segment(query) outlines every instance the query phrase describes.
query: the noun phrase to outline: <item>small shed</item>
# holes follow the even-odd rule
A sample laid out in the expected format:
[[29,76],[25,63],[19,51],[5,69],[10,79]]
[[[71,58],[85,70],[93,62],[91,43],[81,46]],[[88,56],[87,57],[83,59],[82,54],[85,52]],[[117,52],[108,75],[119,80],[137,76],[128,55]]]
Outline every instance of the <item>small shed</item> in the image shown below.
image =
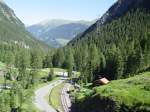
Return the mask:
[[103,77],[105,78],[101,78],[95,81],[94,84],[95,85],[105,85],[109,83],[110,82],[107,78]]

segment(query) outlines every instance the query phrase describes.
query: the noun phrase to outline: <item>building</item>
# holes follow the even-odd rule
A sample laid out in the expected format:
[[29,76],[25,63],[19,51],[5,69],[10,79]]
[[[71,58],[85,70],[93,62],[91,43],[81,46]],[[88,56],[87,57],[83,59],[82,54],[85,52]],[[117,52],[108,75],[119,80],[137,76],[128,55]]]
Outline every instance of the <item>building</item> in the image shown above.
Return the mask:
[[98,86],[99,85],[105,85],[109,83],[110,81],[106,78],[101,78],[99,79],[95,81],[94,80],[94,85]]

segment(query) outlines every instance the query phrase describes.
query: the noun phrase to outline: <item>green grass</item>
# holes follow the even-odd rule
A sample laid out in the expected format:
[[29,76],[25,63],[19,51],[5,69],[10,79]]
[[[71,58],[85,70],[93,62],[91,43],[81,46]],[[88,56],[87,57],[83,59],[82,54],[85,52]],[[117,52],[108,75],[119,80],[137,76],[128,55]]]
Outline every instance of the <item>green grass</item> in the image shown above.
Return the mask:
[[67,70],[59,68],[53,68],[54,70],[54,72],[66,72]]
[[[33,90],[36,91],[36,90],[49,84],[54,82],[55,81],[59,79],[59,77],[57,77],[52,80],[52,81],[44,83],[40,82],[38,84],[34,85]],[[32,103],[31,102],[32,108],[34,111],[32,112],[39,112],[41,111],[36,108],[38,107],[34,107],[36,106]],[[30,107],[30,102],[24,106],[26,106],[26,109],[29,105]],[[50,92],[46,97],[45,95],[46,99],[49,99],[49,96]],[[49,103],[49,100],[48,101]]]
[[0,76],[0,84],[4,83],[4,77],[2,76]]
[[34,85],[33,89],[34,87],[34,90],[36,90],[51,83],[61,78],[57,77],[55,77],[52,81],[46,82],[40,82],[36,85]]
[[62,107],[60,93],[61,95],[61,91],[64,86],[64,83],[61,84],[57,86],[53,89],[52,90],[49,96],[49,101],[52,106],[56,109],[61,111],[62,112],[63,108]]
[[56,72],[66,72],[68,70],[60,68],[45,68],[40,70],[43,70],[41,71],[49,72],[51,70],[49,69],[53,69],[55,73]]
[[[43,79],[41,78],[46,78],[47,77],[49,73],[51,68],[45,68],[46,69],[39,69],[36,76],[37,80],[40,81]],[[57,75],[56,72],[65,72],[66,70],[58,68],[53,68],[51,69],[55,69],[54,70],[55,77]],[[40,83],[40,82],[39,81],[39,83]]]
[[[40,110],[34,105],[32,100],[30,101],[31,100],[27,100],[27,102],[23,104],[23,108],[22,106],[23,112],[27,112],[27,110],[30,112],[40,112]],[[31,89],[32,91],[36,91],[38,89],[51,83],[59,79],[60,78],[56,78],[52,80],[52,81],[44,83],[40,82],[32,87]],[[34,95],[32,92],[31,95],[32,97],[33,99],[34,97],[32,95]],[[49,99],[49,98],[48,97],[48,99]],[[30,108],[30,109],[29,110],[29,108]]]
[[[22,107],[22,111],[25,112],[40,112],[37,108],[33,103],[32,99],[34,98],[34,94],[33,92],[38,89],[51,83],[59,79],[59,77],[55,77],[52,81],[46,82],[41,81],[39,80],[43,77],[47,77],[50,70],[51,69],[41,69],[37,72],[37,76],[36,77],[38,81],[33,87],[28,90],[25,90],[24,93],[27,94],[31,94],[29,95],[25,95],[29,97],[30,97],[25,103],[23,103]],[[55,72],[60,72],[65,71],[65,70],[57,68],[54,68]],[[4,78],[1,74],[0,77],[0,84],[4,83]],[[0,69],[1,69],[5,68],[5,64],[0,62]],[[7,80],[7,83],[12,82],[12,81]],[[18,70],[14,68],[12,70],[14,71]],[[27,70],[30,71],[30,69]]]
[[4,63],[0,62],[0,69],[4,69],[6,66]]
[[23,104],[22,108],[22,112],[40,112],[40,110],[36,108],[34,104],[32,102],[28,102],[24,104]]
[[49,72],[51,70],[49,69],[54,69],[54,72],[66,72],[67,70],[59,68],[44,68],[46,69],[42,69],[42,71]]
[[96,94],[99,94],[106,97],[111,97],[116,100],[120,103],[125,104],[128,106],[134,106],[136,104],[141,103],[139,102],[146,104],[146,105],[150,105],[150,98],[149,100],[150,96],[150,72],[146,72],[148,73],[141,74],[141,75],[126,79],[119,80],[117,81],[113,81],[109,84],[105,86],[95,88],[96,92]]
[[[3,78],[2,74],[0,74],[0,84],[4,82],[4,76]],[[1,62],[0,63],[0,70],[5,68],[5,64]]]
[[[39,80],[44,77],[47,77],[49,72],[50,72],[50,68],[45,68],[47,69],[39,69],[36,76],[37,80]],[[66,72],[66,70],[59,68],[53,68],[55,73],[58,72]],[[4,63],[0,62],[0,69],[4,69],[6,66]],[[0,75],[0,83],[4,83],[4,77]],[[18,69],[15,68],[11,69],[12,71],[17,72],[17,70]],[[8,80],[7,80],[7,82],[12,82]],[[40,85],[43,83],[39,82],[37,82],[41,84]],[[28,69],[29,71],[31,70],[29,69]],[[14,75],[15,75],[15,74],[14,73]]]
[[[75,94],[76,98],[76,100],[80,105],[81,107],[81,104],[83,108],[81,109],[85,109],[86,107],[90,108],[99,109],[106,109],[106,108],[110,109],[113,101],[115,104],[115,105],[113,108],[121,109],[118,111],[122,112],[123,109],[125,109],[129,111],[133,111],[135,109],[138,111],[150,111],[150,72],[144,72],[146,73],[142,73],[130,78],[112,81],[107,85],[96,87],[92,89],[93,90],[83,88],[81,91]],[[99,105],[103,105],[103,106],[97,106]],[[87,106],[84,105],[86,104]],[[102,104],[106,104],[104,105]],[[89,107],[88,106],[89,104]]]

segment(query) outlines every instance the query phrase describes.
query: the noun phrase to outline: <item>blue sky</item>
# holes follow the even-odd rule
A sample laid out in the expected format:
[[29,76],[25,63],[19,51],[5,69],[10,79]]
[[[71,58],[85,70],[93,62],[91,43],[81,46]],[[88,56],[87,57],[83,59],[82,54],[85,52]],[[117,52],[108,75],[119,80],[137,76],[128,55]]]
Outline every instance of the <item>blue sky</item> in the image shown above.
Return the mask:
[[16,15],[27,25],[35,24],[44,20],[55,19],[59,19],[76,20],[92,20],[97,18],[103,15],[113,3],[114,3],[118,0],[5,0],[6,3],[14,10]]

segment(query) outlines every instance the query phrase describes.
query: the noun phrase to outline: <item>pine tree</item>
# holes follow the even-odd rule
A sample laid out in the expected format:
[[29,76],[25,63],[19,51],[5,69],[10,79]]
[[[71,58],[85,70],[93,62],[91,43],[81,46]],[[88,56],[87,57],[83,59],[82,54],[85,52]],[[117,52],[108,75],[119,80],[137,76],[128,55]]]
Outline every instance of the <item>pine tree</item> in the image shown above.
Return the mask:
[[34,69],[41,69],[43,65],[42,58],[41,54],[42,56],[43,53],[38,50],[36,50],[36,49],[32,51],[31,54],[31,67]]
[[71,49],[68,49],[66,58],[65,62],[64,62],[66,67],[68,71],[68,75],[71,77],[74,65],[74,59],[73,54]]
[[118,79],[122,77],[124,70],[124,62],[123,57],[119,48],[118,49],[114,43],[111,48],[109,50],[106,59],[107,57],[106,61],[106,65],[105,74],[108,74],[105,76],[111,79]]
[[57,50],[53,57],[53,63],[54,67],[59,67],[59,68],[63,67],[63,62],[64,64],[65,58],[64,51],[62,49],[58,49],[60,50]]
[[[99,27],[98,23],[96,23],[95,28],[92,28],[84,34],[75,39],[69,43],[67,47],[71,47],[73,48],[75,52],[74,57],[75,55],[75,66],[77,70],[81,68],[81,77],[83,77],[83,80],[87,80],[87,77],[91,78],[90,77],[89,73],[93,74],[92,73],[93,70],[88,69],[91,68],[93,64],[88,60],[90,59],[86,59],[86,62],[81,60],[85,59],[81,57],[85,49],[88,53],[88,49],[90,52],[90,45],[95,44],[99,52],[100,65],[99,69],[100,67],[99,73],[93,73],[102,75],[101,74],[110,79],[126,78],[129,74],[133,74],[138,72],[145,71],[150,69],[150,46],[150,34],[148,29],[149,29],[150,24],[149,19],[150,21],[150,14],[147,10],[137,9],[138,10],[130,11],[116,21],[113,21],[108,24],[100,25]],[[85,46],[88,46],[87,50]],[[103,55],[105,56],[101,56],[101,52]],[[87,66],[82,66],[85,65]],[[89,79],[90,80],[93,78]]]
[[27,68],[31,67],[30,66],[30,55],[28,51],[21,50],[19,56],[18,60],[19,58],[19,65],[18,63],[19,67],[18,65],[19,69],[18,67],[19,74],[17,78],[18,81],[22,81],[20,82],[23,88],[27,88],[28,83],[29,73],[27,72]]
[[114,79],[119,79],[123,77],[124,67],[124,61],[123,57],[119,48],[117,48],[116,55],[116,73]]
[[6,53],[6,58],[5,56],[6,60],[6,64],[9,66],[10,66],[14,65],[15,57],[11,51],[10,51]]
[[48,52],[47,55],[46,55],[44,60],[43,61],[43,67],[46,68],[52,68],[53,67],[52,62],[52,53],[50,52]]
[[88,71],[88,54],[89,56],[88,51],[88,46],[87,45],[83,45],[83,49],[82,47],[80,51],[80,48],[79,51],[81,54],[81,60],[78,61],[81,61],[81,68],[79,69],[81,73],[81,74],[80,78],[83,83],[87,83],[88,82],[87,78],[88,80],[88,75],[87,77]]
[[90,82],[92,82],[96,76],[94,75],[96,75],[95,72],[99,69],[100,65],[99,53],[95,44],[94,46],[93,43],[90,47],[88,61],[88,67],[89,71],[88,75],[89,73],[88,80]]

